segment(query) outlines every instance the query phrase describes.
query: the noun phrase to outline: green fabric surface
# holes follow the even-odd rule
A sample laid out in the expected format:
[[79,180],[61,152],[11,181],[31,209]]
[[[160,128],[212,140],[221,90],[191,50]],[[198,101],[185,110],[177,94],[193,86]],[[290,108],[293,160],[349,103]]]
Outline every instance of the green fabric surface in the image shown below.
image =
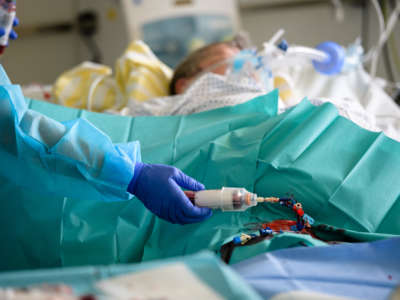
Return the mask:
[[[370,132],[339,116],[334,106],[330,104],[315,107],[306,100],[285,113],[277,115],[277,90],[269,94],[239,105],[187,116],[153,117],[131,117],[114,116],[58,107],[51,104],[30,100],[30,107],[56,119],[63,120],[80,116],[88,119],[110,136],[115,143],[140,140],[143,162],[175,165],[191,176],[204,183],[208,189],[230,186],[243,187],[262,196],[284,197],[291,193],[303,205],[305,212],[315,219],[317,224],[325,224],[345,229],[357,239],[368,241],[400,234],[399,204],[400,144],[379,133]],[[136,262],[190,254],[205,249],[217,251],[221,245],[240,233],[247,223],[293,218],[293,212],[276,204],[263,204],[241,213],[224,213],[216,211],[210,219],[202,223],[182,226],[170,224],[155,217],[136,199],[118,203],[95,202],[90,199],[70,199],[21,189],[0,177],[0,197],[11,201],[0,201],[0,238],[6,242],[1,251],[0,269],[13,269]],[[278,249],[295,243],[299,237],[288,235],[283,239],[277,238],[271,249]],[[269,249],[264,246],[249,246],[247,251],[252,255]]]

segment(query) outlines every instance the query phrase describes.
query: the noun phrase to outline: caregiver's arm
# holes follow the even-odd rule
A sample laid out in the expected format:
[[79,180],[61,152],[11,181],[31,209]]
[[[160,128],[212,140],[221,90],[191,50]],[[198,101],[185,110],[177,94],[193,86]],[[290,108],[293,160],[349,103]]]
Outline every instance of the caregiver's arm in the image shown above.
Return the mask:
[[84,119],[79,119],[66,123],[61,123],[28,108],[19,86],[8,84],[4,70],[0,70],[0,114],[0,156],[3,166],[0,175],[16,184],[49,193],[76,198],[99,198],[106,201],[117,201],[131,198],[127,188],[134,174],[135,163],[140,160],[140,151],[138,141],[122,145],[114,145],[108,137],[89,122]]
[[84,119],[80,119],[66,123],[61,123],[32,110],[28,109],[19,86],[9,84],[8,79],[2,69],[3,85],[0,86],[0,158],[6,165],[0,172],[0,176],[10,180],[17,185],[64,196],[80,198],[84,197],[97,198],[108,201],[128,199],[130,194],[134,194],[143,202],[146,207],[160,217],[174,223],[186,224],[201,221],[211,215],[211,210],[195,207],[183,193],[180,187],[195,190],[201,190],[204,186],[173,167],[162,165],[152,165],[140,163],[140,150],[138,142],[118,145],[114,145],[108,137],[89,122]]

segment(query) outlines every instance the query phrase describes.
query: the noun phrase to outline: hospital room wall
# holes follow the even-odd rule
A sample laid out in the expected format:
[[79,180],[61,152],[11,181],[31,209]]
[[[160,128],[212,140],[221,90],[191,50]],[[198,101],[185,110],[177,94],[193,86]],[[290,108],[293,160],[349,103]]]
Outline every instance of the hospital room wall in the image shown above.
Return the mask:
[[326,40],[331,40],[341,44],[346,45],[353,41],[360,34],[361,24],[361,11],[358,7],[346,6],[345,18],[343,22],[339,24],[335,19],[332,5],[328,4],[311,4],[280,6],[266,6],[243,8],[241,11],[241,18],[243,27],[251,33],[252,40],[257,46],[261,46],[263,42],[269,39],[276,32],[281,28],[285,29],[285,37],[290,43],[310,46],[314,46]]
[[19,29],[25,30],[25,33],[20,33],[20,37],[16,42],[11,41],[9,47],[1,58],[1,62],[7,71],[12,81],[25,84],[30,83],[52,83],[56,77],[64,70],[72,67],[78,63],[80,59],[80,53],[77,45],[79,42],[79,37],[75,32],[53,33],[55,32],[40,33],[40,34],[33,32],[40,26],[54,24],[70,23],[75,17],[77,9],[77,0],[70,0],[66,1],[60,0],[17,0],[17,15],[20,19],[21,24]]
[[[331,4],[328,0],[325,4],[316,4],[272,7],[240,8],[241,21],[243,28],[249,32],[254,42],[258,45],[269,38],[281,27],[286,29],[286,38],[293,43],[313,46],[322,41],[330,39],[346,45],[353,41],[361,32],[362,17],[360,7],[345,5],[345,18],[343,24],[335,21]],[[35,82],[51,84],[60,73],[91,57],[76,31],[62,33],[22,34],[19,40],[11,43],[10,47],[1,60],[13,81],[24,84]],[[96,37],[103,50],[105,64],[113,66],[116,58],[125,48],[129,40],[123,28],[123,18],[118,18],[113,22],[105,22],[110,16],[110,8],[116,8],[117,16],[121,13],[117,5],[118,1],[102,0],[70,0],[66,1],[58,0],[18,0],[18,14],[24,27],[36,26],[42,24],[68,23],[76,19],[77,12],[85,7],[82,3],[89,3],[93,2],[101,9],[100,21],[103,25],[102,34]],[[369,42],[376,41],[377,37],[377,24],[375,12],[371,9],[369,29],[370,27]],[[383,64],[380,63],[379,75],[385,75]],[[400,30],[399,23],[396,30]]]
[[[103,55],[104,63],[113,67],[116,59],[126,47],[129,41],[126,31],[126,21],[119,5],[119,1],[103,0],[17,0],[17,15],[20,19],[21,25],[16,29],[20,36],[17,41],[11,42],[9,47],[0,59],[12,81],[22,84],[29,84],[33,83],[50,84],[64,71],[70,69],[83,61],[91,59],[91,55],[77,29],[76,22],[79,12],[95,8],[95,12],[98,12],[98,27],[95,39]],[[70,24],[71,28],[65,31],[57,31],[38,32],[39,28]]]

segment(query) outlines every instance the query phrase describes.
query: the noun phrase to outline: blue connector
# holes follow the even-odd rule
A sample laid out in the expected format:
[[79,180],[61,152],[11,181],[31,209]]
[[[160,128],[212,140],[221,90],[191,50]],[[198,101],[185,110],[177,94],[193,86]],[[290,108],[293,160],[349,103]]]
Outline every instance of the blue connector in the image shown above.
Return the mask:
[[236,236],[238,237],[234,237],[233,242],[235,245],[240,245],[242,242],[240,236]]
[[330,75],[339,74],[342,70],[344,64],[345,58],[345,51],[343,47],[336,43],[331,41],[327,41],[318,45],[316,48],[317,49],[324,52],[328,58],[323,61],[319,61],[313,60],[313,64],[315,69],[319,72],[326,75]]
[[289,45],[288,44],[286,40],[284,39],[282,39],[282,40],[278,45],[277,47],[282,50],[286,52],[288,48]]
[[306,223],[307,222],[311,225],[313,225],[315,222],[313,218],[306,214],[303,215],[303,219]]
[[265,236],[274,234],[273,233],[273,232],[271,228],[267,227],[266,229],[261,229],[259,230],[260,236]]
[[304,225],[302,223],[298,222],[296,225],[296,229],[299,231],[302,231],[300,230],[304,229]]

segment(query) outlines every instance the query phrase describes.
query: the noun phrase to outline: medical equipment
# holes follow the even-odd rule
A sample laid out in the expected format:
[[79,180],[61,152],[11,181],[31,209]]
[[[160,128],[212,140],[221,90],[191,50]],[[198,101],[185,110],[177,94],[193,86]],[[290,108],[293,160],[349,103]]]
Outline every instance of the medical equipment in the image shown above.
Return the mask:
[[12,32],[12,28],[13,26],[16,13],[16,1],[14,0],[1,0],[0,5],[0,27],[5,29],[4,30],[4,34],[0,39],[0,54],[2,54],[7,46],[10,33]]
[[121,4],[127,25],[127,31],[130,39],[140,39],[149,45],[159,59],[173,68],[188,54],[192,51],[204,45],[224,40],[233,36],[239,29],[239,15],[237,6],[235,1],[227,0],[221,0],[217,1],[209,0],[162,1],[154,0],[139,1],[125,0],[121,0]]
[[[280,109],[288,108],[296,104],[307,95],[314,104],[321,100],[333,102],[342,115],[364,128],[374,131],[382,130],[385,134],[394,139],[399,140],[399,122],[400,110],[383,88],[391,87],[395,91],[399,88],[399,84],[390,84],[380,79],[375,80],[364,70],[363,65],[371,59],[371,50],[365,55],[359,38],[347,47],[344,53],[344,60],[338,77],[332,72],[330,77],[315,71],[318,65],[315,61],[312,66],[311,61],[319,55],[323,57],[324,53],[310,47],[310,53],[302,47],[291,46],[285,41],[275,45],[282,37],[284,31],[280,29],[270,40],[264,44],[264,49],[258,55],[264,55],[266,64],[270,67],[274,78],[281,77],[284,84],[275,85],[279,90],[282,105]],[[339,70],[338,65],[335,66],[331,71]],[[289,55],[291,50],[293,55]]]
[[303,58],[312,60],[315,69],[322,74],[331,75],[340,73],[342,69],[345,59],[345,52],[342,46],[332,41],[327,41],[320,44],[315,48],[293,45],[289,46],[287,42],[283,39],[277,46],[276,44],[286,31],[283,29],[279,29],[268,41],[263,44],[263,49],[257,54],[264,58],[271,69],[275,69],[277,67],[282,67],[282,60],[285,59],[285,63],[298,63],[298,58]]
[[376,46],[371,49],[365,57],[365,62],[371,59],[370,74],[371,78],[370,83],[363,96],[363,100],[367,98],[372,88],[375,81],[376,76],[378,67],[379,59],[381,51],[387,42],[395,28],[397,22],[400,14],[400,1],[397,1],[395,7],[393,11],[390,15],[387,20],[386,27],[384,26],[385,24],[382,12],[379,5],[377,1],[373,1],[373,3],[377,12],[380,28],[379,39]]
[[214,209],[220,209],[223,211],[243,211],[251,207],[255,206],[259,203],[266,202],[279,202],[280,199],[275,197],[259,197],[255,194],[250,192],[243,188],[227,187],[223,187],[222,189],[216,190],[204,190],[196,192],[190,191],[186,191],[185,193],[188,197],[196,206],[203,207],[208,207]]
[[[224,187],[222,189],[214,190],[204,190],[195,192],[191,191],[186,191],[185,193],[190,200],[197,206],[202,207],[208,207],[214,209],[220,209],[223,211],[244,211],[251,207],[255,206],[260,203],[278,203],[282,206],[288,207],[295,212],[297,220],[293,229],[295,231],[300,231],[306,227],[310,227],[314,222],[313,218],[305,214],[301,203],[297,202],[294,198],[263,197],[256,196],[257,194],[249,192],[244,188]],[[267,229],[263,227],[262,229]]]

